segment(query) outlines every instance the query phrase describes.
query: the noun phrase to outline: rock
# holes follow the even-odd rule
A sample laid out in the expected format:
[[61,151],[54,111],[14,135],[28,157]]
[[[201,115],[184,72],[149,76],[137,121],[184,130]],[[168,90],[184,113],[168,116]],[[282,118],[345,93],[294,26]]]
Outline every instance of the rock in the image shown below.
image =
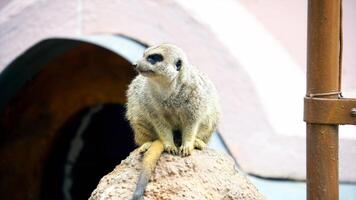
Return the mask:
[[[201,151],[197,150],[193,151],[192,155],[187,157],[176,156],[164,153],[159,160],[154,173],[145,191],[145,195],[143,200],[168,200],[185,199],[189,200],[193,199],[200,200],[261,200],[265,199],[258,191],[237,168],[232,158],[226,154],[209,149]],[[142,157],[136,149],[110,173],[102,178],[97,187],[92,193],[90,200],[109,199],[130,199],[136,186],[137,181],[141,164]]]

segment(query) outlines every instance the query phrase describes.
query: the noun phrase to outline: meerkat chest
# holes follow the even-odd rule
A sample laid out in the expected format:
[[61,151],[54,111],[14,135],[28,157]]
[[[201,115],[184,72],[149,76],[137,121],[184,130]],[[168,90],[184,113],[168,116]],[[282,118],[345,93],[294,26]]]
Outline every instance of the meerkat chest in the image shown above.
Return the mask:
[[179,129],[181,126],[181,121],[179,115],[176,114],[178,113],[169,112],[165,112],[163,115],[163,116],[167,122],[171,125],[172,129]]
[[156,106],[156,108],[159,108],[158,113],[175,129],[180,129],[180,127],[185,126],[182,124],[188,116],[190,112],[188,108],[191,103],[189,98],[186,94],[186,89],[185,91],[182,87],[178,92],[173,93],[169,96],[165,96],[165,93],[157,93],[152,95],[153,101]]
[[178,129],[181,127],[182,123],[182,119],[186,114],[184,107],[182,104],[174,101],[163,101],[161,102],[162,108],[162,116],[174,129]]

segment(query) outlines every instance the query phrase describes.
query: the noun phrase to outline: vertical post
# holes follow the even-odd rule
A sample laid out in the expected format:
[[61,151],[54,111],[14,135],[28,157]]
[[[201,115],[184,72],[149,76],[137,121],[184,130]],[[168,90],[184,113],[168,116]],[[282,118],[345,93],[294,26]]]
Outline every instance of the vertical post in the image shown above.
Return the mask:
[[[339,98],[337,93],[340,89],[340,68],[339,64],[340,46],[340,0],[308,0],[308,34],[307,57],[307,96],[313,97],[321,96],[324,98]],[[307,200],[337,200],[339,195],[338,184],[338,125],[330,125],[307,123]]]

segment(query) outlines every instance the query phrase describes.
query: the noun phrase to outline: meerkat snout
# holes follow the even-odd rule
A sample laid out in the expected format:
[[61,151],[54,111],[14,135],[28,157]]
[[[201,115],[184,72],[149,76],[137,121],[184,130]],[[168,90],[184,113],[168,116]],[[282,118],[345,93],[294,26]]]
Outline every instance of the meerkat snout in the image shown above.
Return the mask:
[[151,64],[146,62],[145,60],[141,60],[137,62],[134,66],[136,71],[140,74],[144,76],[151,76],[155,74],[155,72]]

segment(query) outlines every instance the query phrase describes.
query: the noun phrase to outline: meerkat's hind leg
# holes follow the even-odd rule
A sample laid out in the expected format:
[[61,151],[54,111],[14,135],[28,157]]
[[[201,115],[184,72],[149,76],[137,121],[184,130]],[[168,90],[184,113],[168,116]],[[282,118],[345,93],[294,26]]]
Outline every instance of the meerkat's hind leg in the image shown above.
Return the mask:
[[201,150],[205,149],[207,146],[207,144],[213,133],[214,128],[215,129],[211,123],[207,122],[204,122],[206,123],[200,125],[196,138],[194,144],[194,148]]
[[148,141],[150,142],[146,142],[139,147],[139,151],[140,153],[144,153],[149,149],[152,144],[152,141]]
[[198,138],[195,139],[194,147],[197,149],[202,150],[206,148],[207,144],[205,142]]

